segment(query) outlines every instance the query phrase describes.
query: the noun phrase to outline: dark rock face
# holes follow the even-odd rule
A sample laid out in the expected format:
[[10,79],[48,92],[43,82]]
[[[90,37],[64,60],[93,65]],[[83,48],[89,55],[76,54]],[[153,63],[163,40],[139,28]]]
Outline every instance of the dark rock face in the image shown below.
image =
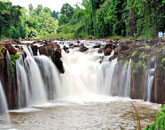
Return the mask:
[[63,63],[60,58],[60,54],[59,54],[58,50],[55,50],[52,57],[53,61],[58,69],[60,73],[64,73],[64,70]]
[[[161,43],[156,40],[146,40],[148,41],[142,40],[119,40],[113,41],[115,40],[110,40],[109,39],[108,44],[105,45],[104,50],[104,54],[105,56],[110,55],[112,50],[114,50],[114,56],[109,59],[111,62],[115,56],[116,58],[117,56],[119,65],[122,66],[131,59],[131,88],[130,92],[131,98],[136,99],[142,99],[147,100],[147,96],[146,83],[147,83],[146,74],[147,69],[149,69],[149,65],[152,63],[153,65],[152,66],[156,65],[155,70],[154,78],[154,82],[152,88],[151,97],[150,101],[158,103],[163,103],[165,100],[165,72],[165,50],[163,46],[165,46],[165,43],[161,42]],[[152,61],[153,59],[155,59],[154,60],[153,64]],[[123,70],[118,70],[121,71]]]
[[80,47],[79,51],[82,52],[84,52],[88,50],[88,48],[83,45],[85,44],[81,44]]
[[64,45],[63,48],[63,50],[67,53],[69,53],[69,48]]
[[45,56],[49,56],[53,59],[52,60],[58,69],[60,73],[64,73],[64,70],[63,63],[60,58],[62,57],[61,50],[60,46],[57,44],[45,44],[45,45],[39,48],[40,52],[40,54],[47,55]]
[[11,44],[6,44],[5,46],[7,50],[8,50],[10,54],[14,54],[18,52],[17,51]]
[[104,48],[104,54],[105,56],[110,55],[113,49],[114,49],[114,45],[112,44],[106,44]]

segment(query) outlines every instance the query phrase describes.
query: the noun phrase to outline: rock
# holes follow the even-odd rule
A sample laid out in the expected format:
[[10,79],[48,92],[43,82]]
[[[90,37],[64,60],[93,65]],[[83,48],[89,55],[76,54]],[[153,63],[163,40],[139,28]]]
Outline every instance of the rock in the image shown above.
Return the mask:
[[83,45],[85,44],[81,44],[80,47],[79,51],[82,52],[84,52],[88,50],[88,48]]
[[97,45],[93,46],[93,48],[100,48],[102,46],[100,45]]
[[33,53],[36,57],[37,56],[37,52],[39,48],[37,47],[39,46],[33,45],[31,47],[33,51]]
[[67,53],[69,53],[69,48],[64,45],[63,48],[63,50]]
[[45,56],[50,56],[52,59],[54,63],[58,69],[60,73],[64,73],[64,70],[63,63],[60,58],[62,57],[61,50],[60,46],[57,44],[45,44],[45,45],[39,48],[40,52],[40,54],[47,55]]
[[121,47],[120,51],[124,51],[129,49],[129,45],[124,43],[123,43],[121,44],[120,45],[120,49]]
[[11,44],[6,44],[5,46],[7,50],[8,50],[10,54],[14,54],[18,52],[17,51]]
[[57,51],[59,54],[59,58],[61,58],[62,57],[61,50],[60,46],[57,44],[45,44],[45,45],[39,48],[40,52],[40,54],[46,55],[47,56],[51,56],[52,53],[50,53],[55,51],[56,48],[57,50]]
[[120,46],[119,46],[115,48],[114,51],[114,55],[118,55],[120,50]]
[[98,51],[98,53],[103,53],[104,49],[102,48],[101,47]]
[[104,48],[104,54],[105,56],[110,55],[113,49],[114,49],[114,45],[112,44],[106,44]]
[[79,44],[80,42],[78,39],[77,43]]
[[58,50],[56,49],[54,52],[52,58],[53,56],[52,60],[53,58],[53,61],[58,69],[60,73],[64,73],[64,70],[63,63],[60,58]]

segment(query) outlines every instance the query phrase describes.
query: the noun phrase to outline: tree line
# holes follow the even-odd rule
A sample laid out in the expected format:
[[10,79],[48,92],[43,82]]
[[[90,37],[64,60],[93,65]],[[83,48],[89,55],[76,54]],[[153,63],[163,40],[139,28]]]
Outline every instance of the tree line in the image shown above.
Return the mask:
[[[90,36],[91,35],[100,38],[116,36],[128,37],[131,36],[136,38],[137,37],[141,37],[150,38],[156,36],[158,31],[165,31],[165,0],[83,0],[82,5],[79,7],[78,5],[75,9],[71,8],[68,4],[65,4],[62,8],[66,8],[69,10],[68,12],[73,12],[69,14],[71,15],[67,15],[67,12],[64,12],[61,9],[61,15],[59,21],[60,26],[58,30],[60,32],[68,33],[73,32],[75,37],[81,37],[81,38]],[[65,29],[68,28],[67,30]]]
[[13,6],[11,2],[5,2],[0,1],[0,38],[33,38],[44,35],[45,36],[51,34],[57,34],[57,33],[62,35],[71,34],[73,38],[87,38],[91,36],[93,37],[100,38],[112,37],[115,36],[140,38],[151,38],[157,36],[157,32],[160,31],[165,32],[165,0],[82,0],[82,3],[73,7],[67,3],[63,5],[60,12],[52,11],[48,8],[41,5],[34,9],[30,3],[28,11],[20,6]]
[[56,31],[58,27],[58,12],[54,11],[51,11],[51,9],[46,7],[41,6],[43,5],[38,5],[37,8],[33,8],[32,4],[29,5],[29,9],[27,10],[24,8],[20,6],[11,5],[13,4],[9,1],[0,1],[0,37],[1,39],[6,38],[18,39],[19,38],[34,38],[40,35],[46,35],[50,33],[56,33]]

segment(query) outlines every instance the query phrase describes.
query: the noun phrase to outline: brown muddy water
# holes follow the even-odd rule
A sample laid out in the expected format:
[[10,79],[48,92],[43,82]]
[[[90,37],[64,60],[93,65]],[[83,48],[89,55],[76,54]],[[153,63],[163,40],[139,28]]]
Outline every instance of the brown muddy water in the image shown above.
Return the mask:
[[155,119],[156,112],[160,109],[160,105],[148,103],[145,103],[141,101],[129,100],[120,98],[120,99],[109,101],[101,101],[97,102],[97,101],[92,102],[74,101],[58,101],[40,106],[13,111],[10,112],[11,118],[11,123],[13,128],[20,130],[138,130],[138,122],[135,110],[131,103],[135,105],[137,110],[140,117],[140,123],[143,130],[147,125],[147,124],[151,124]]

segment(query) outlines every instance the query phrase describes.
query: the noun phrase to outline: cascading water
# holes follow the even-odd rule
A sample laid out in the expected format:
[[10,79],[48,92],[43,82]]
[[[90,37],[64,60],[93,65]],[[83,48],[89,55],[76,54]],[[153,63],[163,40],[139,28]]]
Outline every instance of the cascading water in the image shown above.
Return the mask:
[[27,55],[28,56],[32,57],[33,55],[32,51],[30,50],[29,52],[29,47],[25,46],[23,46],[23,49]]
[[16,71],[17,77],[18,93],[18,104],[19,106],[17,107],[21,108],[29,105],[30,93],[28,81],[24,66],[23,57],[21,56],[16,62]]
[[[100,78],[104,80],[103,81],[100,85],[102,86],[99,86],[100,88],[99,92],[100,91],[102,91],[102,94],[111,95],[112,95],[112,82],[113,82],[112,80],[115,68],[117,64],[117,59],[112,60],[109,64],[109,62],[103,62],[101,66],[102,72],[103,78]],[[99,77],[98,78],[99,80]]]
[[8,107],[6,99],[3,88],[1,84],[1,81],[0,84],[0,129],[2,129],[10,125],[10,118],[8,112]]
[[77,50],[71,50],[69,54],[66,55],[64,51],[63,52],[63,60],[64,64],[65,72],[62,76],[62,87],[65,91],[67,95],[74,95],[78,96],[90,93],[93,88],[92,89],[93,84],[93,80],[95,75],[96,67],[96,62],[98,58],[96,55],[96,58],[93,54],[95,53],[89,51],[85,54],[82,53]]
[[151,99],[151,94],[153,86],[154,78],[154,76],[155,68],[149,68],[151,69],[147,69],[146,74],[146,86],[147,96],[146,94],[147,101],[150,101]]
[[44,56],[36,56],[35,59],[40,69],[41,74],[42,76],[42,80],[43,78],[45,88],[47,91],[47,96],[49,100],[53,100],[57,98],[57,97],[61,97],[63,92],[62,88],[61,87],[61,81],[59,73],[56,67],[52,61],[48,57]]
[[7,79],[9,88],[11,88],[12,83],[11,79],[13,78],[11,78],[13,73],[12,72],[12,67],[10,55],[8,51],[6,51],[6,62],[7,70],[6,68],[7,72]]
[[125,88],[124,93],[124,97],[130,97],[130,92],[131,78],[131,58],[128,65],[128,67],[126,77],[125,87],[123,88]]
[[37,64],[33,58],[28,56],[27,56],[24,62],[25,62],[25,68],[29,82],[30,96],[30,104],[36,104],[45,103],[47,100],[46,94],[43,82],[40,71]]

